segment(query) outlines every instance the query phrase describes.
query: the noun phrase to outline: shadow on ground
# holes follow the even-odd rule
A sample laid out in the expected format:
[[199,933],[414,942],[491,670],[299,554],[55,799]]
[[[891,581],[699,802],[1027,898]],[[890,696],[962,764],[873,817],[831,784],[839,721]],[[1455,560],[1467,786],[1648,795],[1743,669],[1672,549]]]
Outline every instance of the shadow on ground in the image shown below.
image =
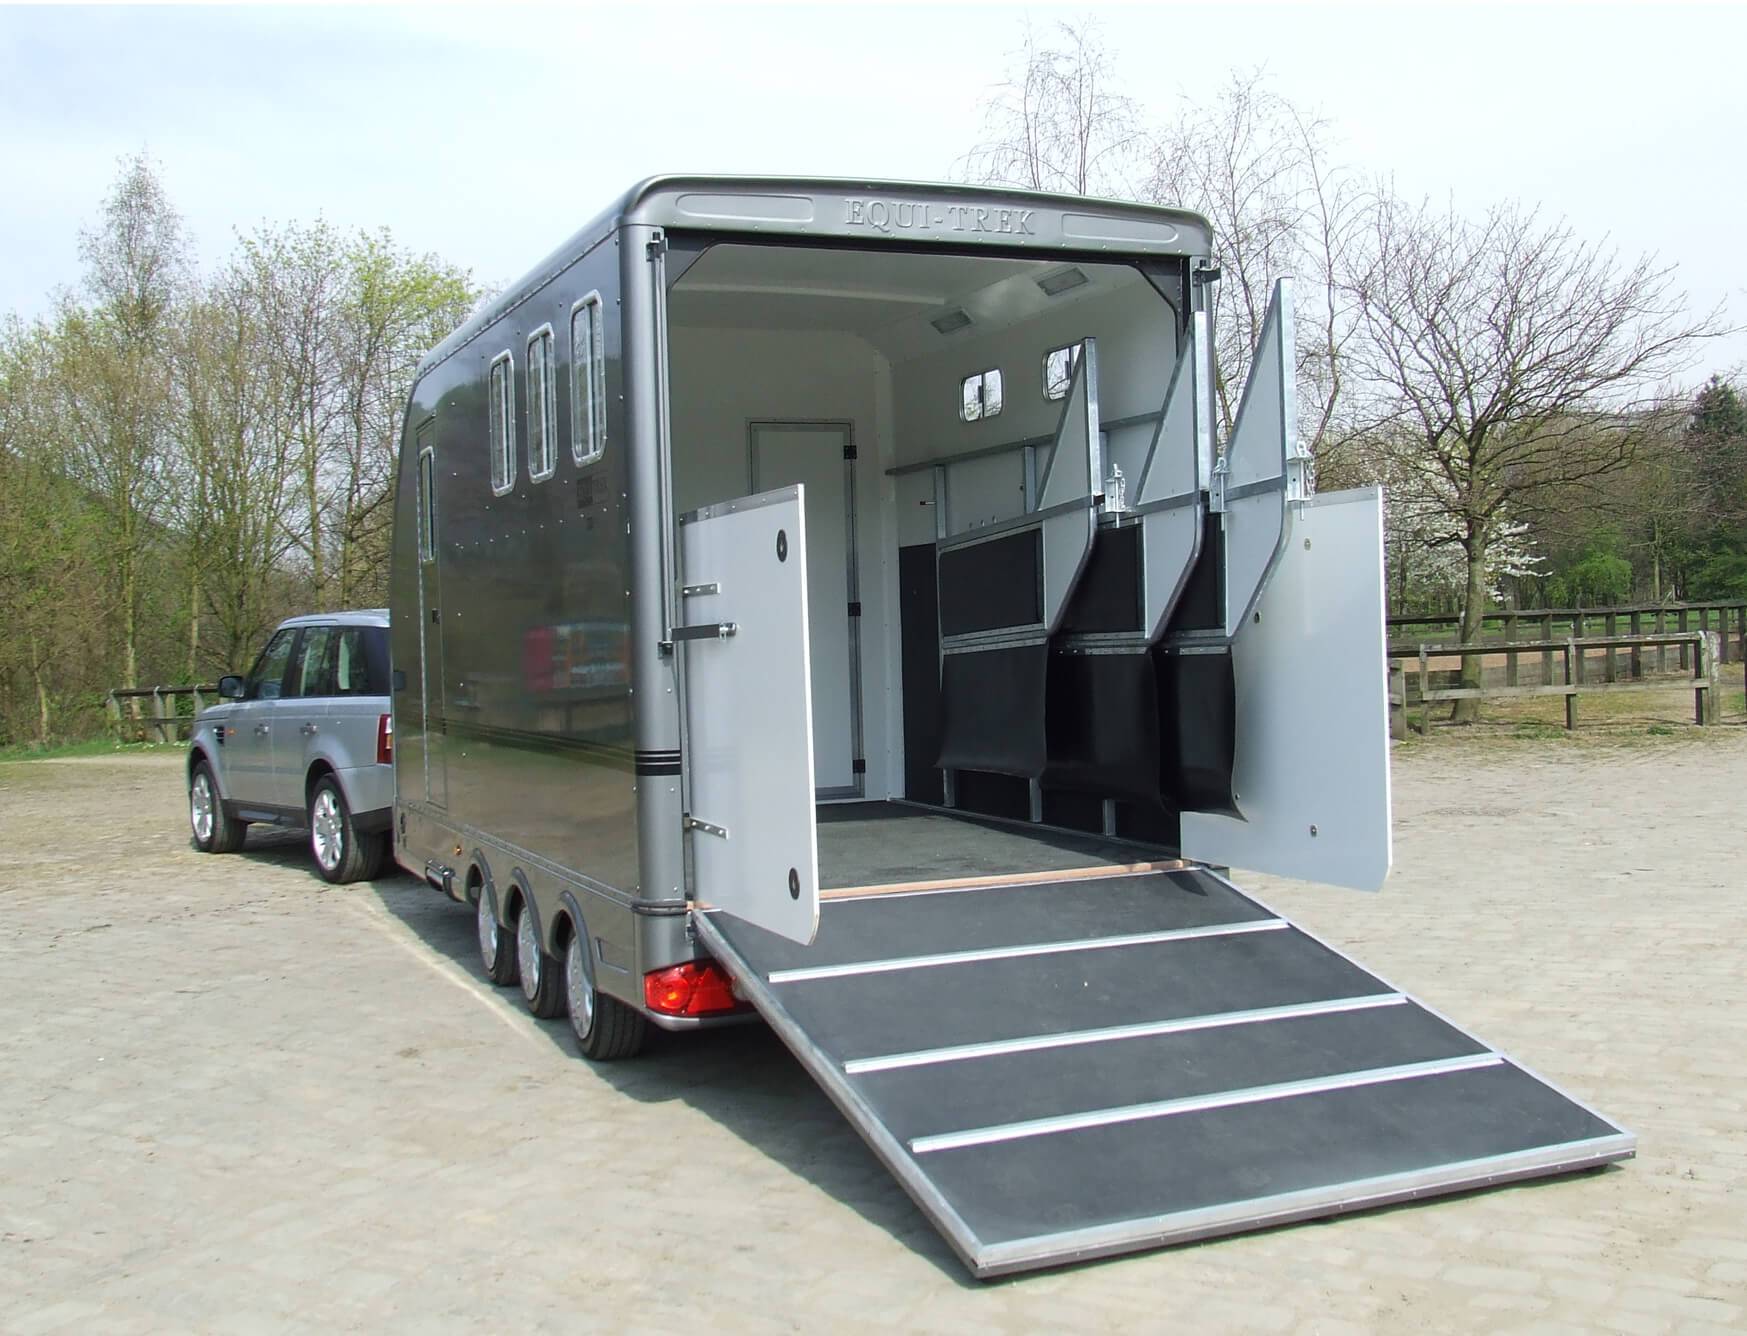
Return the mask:
[[[956,1284],[978,1287],[943,1240],[771,1030],[758,1022],[679,1035],[654,1029],[642,1054],[629,1061],[594,1064],[592,1070],[625,1096],[653,1105],[679,1100],[698,1110],[786,1169],[822,1190],[932,1263]],[[480,978],[472,912],[405,874],[372,883],[378,902],[456,970]],[[542,1022],[529,1016],[525,1022],[577,1062],[582,1063],[566,1020]],[[278,862],[277,846],[260,852]],[[308,858],[301,844],[293,853]]]

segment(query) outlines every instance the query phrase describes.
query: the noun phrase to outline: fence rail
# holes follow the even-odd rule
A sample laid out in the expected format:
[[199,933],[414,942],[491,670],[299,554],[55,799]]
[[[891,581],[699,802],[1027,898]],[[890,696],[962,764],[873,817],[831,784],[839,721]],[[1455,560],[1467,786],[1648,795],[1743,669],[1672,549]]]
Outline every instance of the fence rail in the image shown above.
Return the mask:
[[[1721,661],[1720,634],[1715,631],[1689,631],[1664,634],[1589,637],[1462,644],[1427,643],[1389,647],[1392,734],[1404,736],[1409,702],[1404,662],[1416,662],[1421,733],[1429,733],[1431,707],[1436,702],[1558,695],[1565,699],[1566,729],[1576,729],[1578,696],[1582,692],[1668,689],[1667,681],[1642,680],[1643,651],[1679,648],[1683,672],[1690,661],[1696,725],[1716,724],[1720,713],[1719,665]],[[1503,686],[1432,687],[1433,659],[1486,657],[1501,654],[1507,642],[1513,651],[1538,652],[1543,656],[1543,680],[1537,685],[1518,684],[1514,653]],[[1584,666],[1591,650],[1604,650],[1609,668],[1603,681],[1586,681]],[[1615,656],[1623,650],[1630,655],[1633,680],[1619,681],[1614,668]],[[1555,681],[1551,666],[1555,654],[1562,659],[1562,679]]]
[[[112,728],[119,737],[130,728],[154,732],[157,741],[165,743],[184,739],[193,719],[204,707],[204,696],[216,695],[217,684],[196,685],[163,685],[146,688],[116,688],[108,692],[106,706]],[[179,697],[191,697],[192,710],[185,714],[176,709]],[[142,714],[138,704],[147,700],[152,702],[152,713]],[[123,701],[134,702],[124,711]],[[172,709],[166,713],[166,700]]]
[[[1595,608],[1538,609],[1498,609],[1483,616],[1481,634],[1502,644],[1517,641],[1522,634],[1537,634],[1542,642],[1570,637],[1585,638],[1588,627],[1599,622],[1606,637],[1714,630],[1720,634],[1720,662],[1726,664],[1747,659],[1747,600],[1674,604],[1648,604]],[[1400,614],[1386,618],[1391,638],[1399,631],[1460,630],[1460,614]],[[1407,644],[1421,637],[1403,633],[1400,640]],[[1683,647],[1682,672],[1689,667]]]

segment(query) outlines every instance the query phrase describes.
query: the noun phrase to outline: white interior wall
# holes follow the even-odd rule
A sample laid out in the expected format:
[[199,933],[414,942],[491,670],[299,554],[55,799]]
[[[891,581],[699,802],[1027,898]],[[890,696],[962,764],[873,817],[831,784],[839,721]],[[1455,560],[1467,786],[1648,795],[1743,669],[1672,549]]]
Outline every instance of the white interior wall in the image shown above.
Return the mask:
[[[1042,360],[1047,350],[1095,337],[1099,367],[1100,417],[1106,422],[1160,411],[1176,357],[1173,317],[1169,308],[1145,280],[1131,271],[1094,270],[1094,284],[1030,320],[985,333],[973,329],[943,338],[941,352],[903,362],[893,368],[897,461],[904,465],[1054,434],[1064,401],[1045,399]],[[953,467],[951,508],[954,531],[1020,513],[1015,501],[1023,485],[1023,456],[1017,451]],[[964,376],[999,367],[1003,377],[1003,410],[997,416],[967,423],[959,418],[960,388]],[[1106,460],[1121,465],[1132,497],[1152,434],[1151,423],[1110,432]],[[912,505],[899,508],[906,543],[933,538],[933,517],[924,509],[919,524]],[[918,501],[932,496],[932,479],[925,473],[903,476],[901,490]]]
[[903,773],[895,528],[893,524],[891,380],[886,360],[864,339],[838,332],[725,329],[685,325],[683,289],[676,291],[670,318],[670,373],[675,498],[679,512],[745,495],[750,491],[748,452],[749,424],[755,420],[846,420],[852,423],[856,445],[857,569],[862,606],[860,662],[867,797],[901,796]]

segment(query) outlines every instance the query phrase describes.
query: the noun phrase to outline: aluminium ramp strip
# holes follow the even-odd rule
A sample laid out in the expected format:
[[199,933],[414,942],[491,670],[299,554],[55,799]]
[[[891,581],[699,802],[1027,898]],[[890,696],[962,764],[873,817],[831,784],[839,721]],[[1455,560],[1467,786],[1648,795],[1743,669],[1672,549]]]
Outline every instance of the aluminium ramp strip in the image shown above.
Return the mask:
[[986,1277],[1605,1163],[1634,1153],[1633,1137],[1202,869],[827,901],[815,944],[805,948],[714,910],[694,916],[703,941],[976,1274]]

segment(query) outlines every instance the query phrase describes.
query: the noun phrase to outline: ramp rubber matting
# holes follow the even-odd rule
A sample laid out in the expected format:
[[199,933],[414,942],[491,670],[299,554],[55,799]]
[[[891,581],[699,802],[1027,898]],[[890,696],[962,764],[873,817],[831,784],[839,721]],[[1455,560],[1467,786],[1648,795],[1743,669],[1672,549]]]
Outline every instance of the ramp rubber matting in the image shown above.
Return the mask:
[[1635,1138],[1202,869],[827,900],[815,944],[805,948],[716,911],[696,915],[701,938],[977,1275],[990,1276],[1601,1164],[1633,1154]]

